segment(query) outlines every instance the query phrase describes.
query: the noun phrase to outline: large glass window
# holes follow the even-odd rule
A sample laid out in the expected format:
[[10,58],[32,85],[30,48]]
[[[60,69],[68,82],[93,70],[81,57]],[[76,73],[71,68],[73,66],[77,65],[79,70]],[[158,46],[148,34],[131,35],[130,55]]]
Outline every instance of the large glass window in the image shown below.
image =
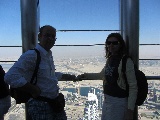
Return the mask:
[[[93,0],[40,0],[40,26],[46,25],[46,24],[54,26],[57,30],[57,38],[56,45],[52,49],[54,60],[56,67],[56,71],[78,75],[85,72],[100,72],[106,62],[105,57],[104,45],[98,45],[100,44],[104,44],[107,35],[112,32],[119,32],[120,22],[119,0],[99,0],[101,1]],[[60,81],[59,84],[61,88],[61,92],[64,93],[66,100],[66,108],[67,116],[69,120],[81,119],[83,118],[87,119],[91,116],[98,117],[100,120],[101,114],[103,97],[102,88],[102,80],[84,80],[75,82],[69,81]],[[140,0],[140,32],[139,36],[140,44],[153,44],[151,45],[141,45],[139,51],[140,59],[160,59],[159,51],[160,49],[160,45],[154,45],[156,44],[160,44],[160,28],[159,15],[160,7],[158,6],[160,2],[159,0]],[[12,2],[9,0],[0,1],[0,14],[1,18],[0,27],[1,25],[0,34],[0,46],[22,46],[21,33],[21,21],[20,0],[15,0]],[[144,119],[154,118],[159,120],[160,111],[159,107],[160,99],[160,82],[158,81],[149,80],[149,93],[144,105],[139,107],[139,118]],[[160,60],[139,60],[140,69],[148,76],[156,76],[160,75],[159,68],[160,64]],[[3,61],[7,60],[16,61],[22,53],[21,47],[0,47],[0,60]],[[12,106],[9,112],[4,118],[12,120],[15,119],[24,119],[24,105],[15,105],[15,102],[12,98]],[[6,72],[14,63],[1,62],[2,65]],[[88,94],[98,100],[98,105],[94,100],[90,102]],[[89,114],[90,109],[95,110]]]

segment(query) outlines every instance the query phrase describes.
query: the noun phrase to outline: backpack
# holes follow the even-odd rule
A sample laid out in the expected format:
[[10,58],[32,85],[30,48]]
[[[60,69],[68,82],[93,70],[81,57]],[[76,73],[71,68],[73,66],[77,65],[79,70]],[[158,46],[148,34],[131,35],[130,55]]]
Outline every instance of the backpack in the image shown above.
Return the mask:
[[[143,103],[147,97],[148,91],[148,85],[146,77],[144,73],[136,68],[135,64],[134,66],[135,74],[137,82],[138,90],[136,104],[137,105],[139,106],[143,104]],[[126,89],[128,93],[129,91],[129,86],[127,80],[127,78],[125,74],[126,69],[126,65],[127,59],[130,57],[125,55],[122,59],[122,72],[123,72],[126,84]]]
[[4,78],[5,72],[0,64],[0,99],[3,98],[7,97],[9,94],[9,86],[6,82],[5,84]]
[[[16,100],[16,104],[19,104],[28,102],[28,101],[32,96],[28,93],[17,88],[10,88],[10,93],[11,97],[15,99]],[[39,63],[40,65],[41,58],[40,54],[38,50],[34,48],[35,49],[31,49],[31,50],[35,50],[37,54],[37,57],[35,69],[30,82],[31,84],[36,85],[37,81],[37,74],[39,67]],[[34,79],[36,76],[36,80],[34,81]],[[34,82],[33,84],[33,80]]]

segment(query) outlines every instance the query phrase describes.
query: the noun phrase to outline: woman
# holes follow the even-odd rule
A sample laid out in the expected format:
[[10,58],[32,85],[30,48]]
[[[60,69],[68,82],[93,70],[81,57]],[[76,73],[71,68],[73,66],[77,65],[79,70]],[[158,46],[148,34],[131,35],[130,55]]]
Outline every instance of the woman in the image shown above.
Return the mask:
[[9,88],[8,84],[5,83],[4,80],[5,71],[3,69],[1,65],[0,66],[0,120],[4,120],[4,116],[8,111],[11,105],[11,99],[9,95]]
[[103,87],[104,99],[102,111],[102,115],[101,119],[104,120],[132,120],[133,118],[133,113],[137,96],[137,84],[135,74],[133,61],[129,58],[127,59],[126,68],[126,73],[127,81],[129,85],[129,92],[126,91],[126,86],[122,71],[122,59],[125,54],[125,43],[122,37],[119,33],[112,33],[108,35],[108,36],[105,43],[106,57],[106,64],[100,73],[85,73],[78,76],[78,79],[84,79],[82,78],[93,79],[102,79],[103,81]]

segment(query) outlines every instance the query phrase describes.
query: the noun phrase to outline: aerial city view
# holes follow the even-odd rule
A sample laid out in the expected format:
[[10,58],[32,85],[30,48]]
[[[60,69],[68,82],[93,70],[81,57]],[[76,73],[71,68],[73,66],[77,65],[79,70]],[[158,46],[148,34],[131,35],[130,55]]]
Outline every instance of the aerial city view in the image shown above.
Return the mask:
[[[147,97],[143,104],[144,105],[137,106],[139,112],[133,115],[139,119],[137,120],[160,120],[160,51],[160,26],[159,17],[160,6],[159,8],[160,0],[99,0],[97,3],[97,0],[13,0],[16,2],[12,2],[9,0],[1,0],[0,5],[1,12],[0,13],[1,18],[0,27],[1,25],[0,34],[0,63],[6,73],[23,53],[29,49],[34,48],[37,43],[42,43],[45,38],[49,43],[43,46],[52,45],[52,46],[49,50],[47,46],[47,51],[51,50],[53,57],[56,72],[78,76],[84,73],[99,73],[106,64],[106,47],[111,45],[116,46],[115,53],[119,53],[118,48],[123,48],[119,41],[106,41],[107,37],[110,33],[120,33],[125,41],[128,54],[133,57],[133,62],[139,62],[137,65],[140,70],[150,79],[147,79],[148,85],[148,92]],[[98,79],[96,80],[86,79],[81,79],[58,81],[59,88],[59,92],[64,94],[65,102],[65,111],[67,116],[67,120],[101,120],[104,97],[103,90],[103,80]],[[11,98],[11,106],[5,115],[3,120],[26,120],[27,117],[25,104],[16,104],[15,98]],[[44,94],[47,95],[55,96],[46,98],[54,98],[58,93],[58,87],[49,87],[50,83],[46,84],[41,84],[52,94]],[[54,31],[54,35],[48,33],[42,34],[44,31],[43,25],[50,25],[56,28]],[[39,92],[36,97],[40,95],[42,89],[37,85],[30,93]],[[127,114],[127,118],[132,117],[132,109],[128,109]],[[136,81],[132,82],[132,87],[134,84],[134,90],[132,89],[135,94],[136,90]],[[51,110],[50,104],[45,102],[46,104],[40,107],[47,106]],[[117,83],[117,78],[121,78],[117,75],[113,82]],[[57,85],[57,81],[51,79],[55,86]],[[57,88],[55,94],[50,90],[56,90],[51,88]],[[37,109],[30,112],[31,114],[38,111]],[[47,78],[46,74],[42,71],[42,75]],[[115,113],[119,113],[118,118],[122,109],[118,106],[120,112]],[[41,115],[46,115],[46,113],[42,114],[39,112],[37,113]],[[119,93],[111,89],[110,91],[112,92]],[[54,70],[49,64],[50,70]],[[64,117],[59,115],[53,114],[59,117]],[[53,72],[48,72],[48,74],[53,74]],[[40,80],[45,83],[44,79]],[[52,60],[48,62],[52,64]],[[26,63],[24,67],[28,67]],[[47,69],[43,71],[47,73]],[[107,85],[106,89],[110,89]],[[124,91],[125,97],[126,95],[126,91]],[[125,108],[123,112],[124,114],[126,109]],[[106,115],[112,116],[109,114],[103,114]],[[119,65],[117,61],[116,66]],[[8,77],[12,81],[12,78]],[[115,116],[114,112],[111,112]],[[16,83],[17,86],[20,85]]]
[[[66,105],[65,108],[67,115],[67,119],[70,120],[100,120],[101,118],[102,107],[103,101],[102,80],[86,80],[74,81],[67,80],[69,81],[59,81],[60,90],[65,96]],[[56,69],[57,71],[61,71],[65,73],[75,74],[76,76],[85,72],[100,72],[103,67],[105,63],[105,58],[102,56],[94,56],[96,57],[74,58],[69,58],[55,59]],[[149,80],[148,83],[148,96],[146,100],[143,105],[139,106],[138,107],[138,118],[142,120],[148,120],[152,119],[156,120],[160,119],[160,82],[155,80]],[[24,120],[25,118],[24,113],[25,115],[25,105],[23,104],[16,104],[14,99],[12,99],[12,105],[9,111],[6,115],[4,120],[20,120],[18,119]],[[146,75],[155,76],[160,74],[160,68],[156,67],[160,65],[160,61],[140,61],[140,68]],[[11,67],[11,64],[1,64],[4,68],[6,72],[8,68]]]

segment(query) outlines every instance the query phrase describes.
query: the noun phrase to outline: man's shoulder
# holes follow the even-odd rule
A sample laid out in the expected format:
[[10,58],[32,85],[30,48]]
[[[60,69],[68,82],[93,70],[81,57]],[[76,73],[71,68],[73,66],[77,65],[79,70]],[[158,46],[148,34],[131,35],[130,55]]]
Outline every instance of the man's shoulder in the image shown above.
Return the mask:
[[36,55],[36,51],[34,49],[30,49],[28,50],[21,55],[26,55],[26,56],[30,55],[35,56]]
[[28,50],[21,55],[20,58],[21,59],[35,59],[37,56],[37,54],[35,50],[30,50],[32,49]]

